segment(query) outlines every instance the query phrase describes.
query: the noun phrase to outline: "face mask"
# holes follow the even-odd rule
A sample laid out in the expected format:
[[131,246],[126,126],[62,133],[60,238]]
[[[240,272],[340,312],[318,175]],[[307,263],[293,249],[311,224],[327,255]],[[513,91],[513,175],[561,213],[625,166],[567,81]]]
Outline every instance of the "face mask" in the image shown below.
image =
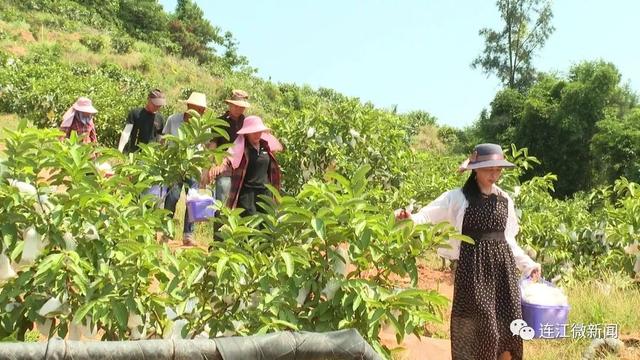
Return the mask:
[[93,115],[84,113],[79,113],[78,116],[81,122],[86,125],[91,121]]

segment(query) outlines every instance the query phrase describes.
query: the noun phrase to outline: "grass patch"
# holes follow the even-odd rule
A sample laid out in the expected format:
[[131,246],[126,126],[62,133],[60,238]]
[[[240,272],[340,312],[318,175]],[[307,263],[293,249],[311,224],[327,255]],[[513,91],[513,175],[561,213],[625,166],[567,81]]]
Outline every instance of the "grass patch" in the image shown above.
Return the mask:
[[4,151],[5,147],[4,140],[8,135],[5,129],[14,130],[18,127],[19,121],[18,117],[12,114],[0,114],[0,157],[4,156]]
[[[602,274],[602,279],[577,283],[566,289],[571,308],[568,321],[570,329],[573,324],[596,325],[617,324],[621,339],[638,336],[640,332],[640,290],[637,284],[633,284],[631,279],[622,274]],[[539,360],[580,359],[582,354],[591,342],[591,339],[560,339],[556,340],[537,340],[525,342],[525,353],[527,358]],[[609,356],[601,359],[637,359],[640,353],[634,349],[628,348],[621,357]]]
[[[601,275],[600,279],[573,283],[565,288],[571,307],[568,322],[569,337],[571,334],[570,329],[573,324],[582,324],[586,326],[590,324],[599,325],[601,328],[608,324],[618,324],[620,339],[640,339],[640,286],[625,274],[613,273],[606,273]],[[526,359],[540,360],[581,359],[583,353],[591,343],[592,339],[567,339],[540,340],[524,341],[524,353]],[[436,338],[449,338],[450,307],[446,311],[443,324],[431,324],[427,326],[430,336]],[[640,359],[640,348],[636,345],[625,349],[620,357],[613,355],[604,356],[598,359]],[[441,265],[436,256],[428,256],[425,261],[432,269],[439,269]],[[401,359],[402,355],[398,355],[395,359]]]

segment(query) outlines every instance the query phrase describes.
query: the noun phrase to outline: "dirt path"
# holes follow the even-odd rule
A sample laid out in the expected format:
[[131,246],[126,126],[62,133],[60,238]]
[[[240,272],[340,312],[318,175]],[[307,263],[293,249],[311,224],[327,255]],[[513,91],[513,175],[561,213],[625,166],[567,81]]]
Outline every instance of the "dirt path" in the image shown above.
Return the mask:
[[[395,338],[395,333],[393,327],[384,327],[380,334],[380,339],[383,344],[394,351],[395,355],[394,359],[415,360],[419,359],[424,360],[447,360],[451,359],[451,351],[449,339],[441,339],[429,337],[423,337],[419,338],[414,335],[406,336],[402,343],[398,344]],[[425,265],[418,265],[419,276],[418,289],[435,290],[449,299],[453,299],[453,277],[451,271],[440,271],[431,269]],[[444,323],[428,327],[426,332],[438,335],[448,335],[450,307],[445,310]],[[398,279],[399,283],[408,287],[410,286],[409,279]]]
[[400,346],[397,343],[392,329],[384,329],[379,336],[382,343],[391,349],[395,349],[401,351],[394,359],[412,360],[416,359],[427,360],[447,360],[451,359],[450,341],[447,339],[436,339],[423,337],[419,339],[414,335],[407,336]]

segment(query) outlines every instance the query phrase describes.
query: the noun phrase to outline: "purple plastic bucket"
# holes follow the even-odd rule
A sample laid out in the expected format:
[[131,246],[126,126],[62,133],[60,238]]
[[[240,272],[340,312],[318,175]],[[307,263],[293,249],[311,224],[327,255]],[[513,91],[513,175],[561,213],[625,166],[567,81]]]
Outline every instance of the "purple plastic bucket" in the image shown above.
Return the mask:
[[[529,327],[534,328],[535,338],[554,339],[567,337],[567,331],[571,331],[568,322],[568,317],[570,306],[554,306],[533,304],[526,302],[523,298],[522,303],[522,311],[523,319]],[[555,287],[552,283],[543,280],[544,283],[550,286]],[[521,289],[526,283],[530,280],[524,280],[521,284]]]
[[155,197],[158,201],[163,200],[167,193],[167,188],[163,186],[157,185],[155,185],[146,190],[144,194],[147,195],[151,195]]
[[522,301],[522,309],[523,319],[529,327],[533,328],[535,333],[535,338],[540,338],[553,339],[566,337],[569,326],[568,321],[569,306],[551,306],[532,304]]
[[187,201],[186,205],[189,222],[199,222],[206,221],[211,218],[215,216],[215,211],[213,207],[214,203],[214,198],[206,198],[204,199],[192,199]]

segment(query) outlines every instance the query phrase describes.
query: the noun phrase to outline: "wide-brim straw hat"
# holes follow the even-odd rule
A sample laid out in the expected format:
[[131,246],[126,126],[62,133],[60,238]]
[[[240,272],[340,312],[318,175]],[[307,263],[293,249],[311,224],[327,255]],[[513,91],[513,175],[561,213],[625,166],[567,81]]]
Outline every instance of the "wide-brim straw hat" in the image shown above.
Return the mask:
[[246,108],[250,107],[250,103],[247,101],[249,97],[248,93],[242,90],[232,90],[232,95],[230,99],[226,99],[225,102],[228,103],[233,104],[240,107]]
[[203,108],[207,108],[207,104],[206,95],[203,93],[196,92],[192,92],[188,99],[186,100],[181,100],[180,102],[187,104],[192,104],[190,105],[198,106]]
[[76,101],[72,106],[73,110],[80,112],[92,114],[95,114],[99,111],[93,107],[91,99],[90,99],[86,97],[79,97]]
[[459,168],[460,171],[472,170],[475,169],[495,167],[508,168],[512,168],[516,166],[505,159],[502,149],[498,144],[485,143],[487,144],[480,144],[475,147],[473,152],[465,162],[463,162]]
[[242,129],[238,130],[237,134],[247,134],[261,132],[266,131],[270,131],[269,127],[265,126],[261,118],[257,116],[249,116],[244,119]]

